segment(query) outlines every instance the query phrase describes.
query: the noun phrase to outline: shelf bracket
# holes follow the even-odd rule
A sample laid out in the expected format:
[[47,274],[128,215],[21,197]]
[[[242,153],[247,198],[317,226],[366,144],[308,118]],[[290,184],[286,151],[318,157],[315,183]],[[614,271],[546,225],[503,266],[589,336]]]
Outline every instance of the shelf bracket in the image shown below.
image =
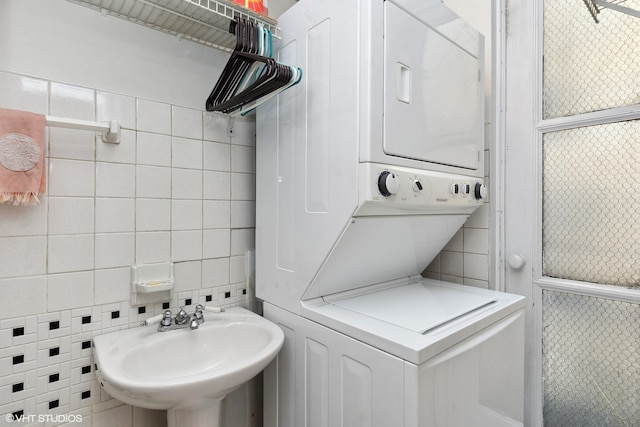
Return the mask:
[[234,137],[234,128],[236,117],[234,116],[230,116],[227,128],[227,135],[230,137]]

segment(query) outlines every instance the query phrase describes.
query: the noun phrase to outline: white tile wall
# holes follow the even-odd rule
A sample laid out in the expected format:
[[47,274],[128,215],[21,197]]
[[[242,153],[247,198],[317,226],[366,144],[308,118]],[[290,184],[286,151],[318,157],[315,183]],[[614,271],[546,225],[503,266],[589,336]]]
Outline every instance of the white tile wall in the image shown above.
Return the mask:
[[227,132],[228,119],[198,110],[104,91],[27,77],[0,71],[0,107],[89,120],[118,120],[123,128],[120,145],[104,144],[94,132],[47,128],[48,187],[39,205],[31,207],[0,206],[0,413],[4,422],[6,414],[75,414],[83,417],[83,426],[156,426],[165,423],[165,412],[132,408],[110,398],[94,380],[91,341],[96,334],[136,325],[142,320],[162,311],[163,303],[132,307],[129,301],[132,264],[174,261],[176,288],[168,304],[173,308],[179,305],[202,303],[230,306],[245,302],[245,252],[253,248],[255,219],[255,125],[249,118],[236,119],[233,138]]

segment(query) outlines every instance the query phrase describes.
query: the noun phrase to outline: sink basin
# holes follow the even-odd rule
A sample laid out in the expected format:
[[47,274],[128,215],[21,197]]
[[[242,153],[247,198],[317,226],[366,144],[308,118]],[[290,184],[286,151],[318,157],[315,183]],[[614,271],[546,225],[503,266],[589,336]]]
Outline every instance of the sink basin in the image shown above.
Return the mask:
[[156,325],[133,328],[101,335],[94,338],[94,357],[98,382],[111,396],[130,405],[153,409],[168,409],[168,426],[209,425],[218,426],[220,401],[229,393],[262,371],[278,353],[284,341],[284,335],[280,328],[263,317],[237,306],[220,313],[205,313],[205,322],[195,330],[186,329],[158,332]]

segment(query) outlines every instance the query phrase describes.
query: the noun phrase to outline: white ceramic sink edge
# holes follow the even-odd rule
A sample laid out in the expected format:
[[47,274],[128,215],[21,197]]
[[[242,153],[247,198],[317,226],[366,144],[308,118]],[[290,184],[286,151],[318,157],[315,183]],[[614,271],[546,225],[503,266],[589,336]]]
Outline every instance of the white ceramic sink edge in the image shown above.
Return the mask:
[[283,332],[278,326],[258,315],[242,308],[236,307],[221,313],[205,313],[205,321],[197,330],[183,329],[157,333],[157,325],[131,328],[94,337],[94,359],[96,366],[96,377],[103,388],[113,397],[131,405],[153,409],[198,408],[208,405],[212,400],[218,400],[262,371],[278,353],[284,341]]

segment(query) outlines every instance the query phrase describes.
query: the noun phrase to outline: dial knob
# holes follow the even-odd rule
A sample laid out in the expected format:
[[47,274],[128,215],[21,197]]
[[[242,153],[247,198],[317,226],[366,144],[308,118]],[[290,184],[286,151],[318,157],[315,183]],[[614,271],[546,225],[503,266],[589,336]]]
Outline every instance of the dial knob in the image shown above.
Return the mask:
[[487,188],[485,184],[477,183],[475,185],[474,191],[474,195],[477,200],[484,199],[486,196],[487,192]]
[[392,195],[397,193],[399,189],[399,183],[398,179],[394,174],[389,171],[383,171],[378,178],[378,188],[380,192],[384,197],[388,197]]

